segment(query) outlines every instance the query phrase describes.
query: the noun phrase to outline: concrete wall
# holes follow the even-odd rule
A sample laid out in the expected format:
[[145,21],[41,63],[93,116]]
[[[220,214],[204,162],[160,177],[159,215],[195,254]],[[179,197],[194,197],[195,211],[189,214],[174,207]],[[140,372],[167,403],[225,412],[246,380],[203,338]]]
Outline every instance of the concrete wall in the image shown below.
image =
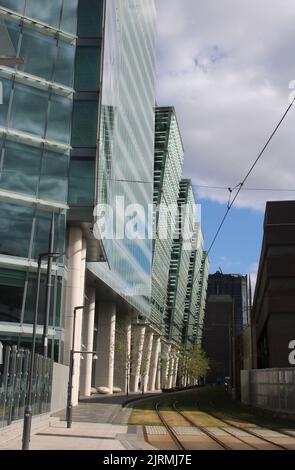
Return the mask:
[[243,403],[252,406],[286,414],[291,414],[295,415],[295,368],[290,368],[286,369],[272,369],[250,370],[245,370],[241,371],[241,399]]
[[69,367],[58,363],[54,363],[53,366],[52,394],[51,399],[51,412],[56,412],[62,410],[66,408],[67,398],[67,391],[69,371]]

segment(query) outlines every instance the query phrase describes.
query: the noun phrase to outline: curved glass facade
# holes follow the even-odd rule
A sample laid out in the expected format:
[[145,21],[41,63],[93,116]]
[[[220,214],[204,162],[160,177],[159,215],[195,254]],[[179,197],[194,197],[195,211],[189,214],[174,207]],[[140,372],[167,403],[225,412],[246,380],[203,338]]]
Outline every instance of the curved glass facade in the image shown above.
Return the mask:
[[[64,254],[65,247],[65,235],[68,189],[68,181],[75,56],[78,0],[54,0],[42,2],[35,0],[0,0],[0,22],[7,31],[19,62],[8,66],[0,65],[0,78],[3,88],[3,103],[0,107],[0,216],[1,220],[0,235],[0,341],[25,346],[30,339],[36,288],[36,261],[40,253],[47,252],[52,214],[55,214],[54,250]],[[51,353],[57,359],[59,346],[62,336],[60,313],[63,279],[63,256],[54,265],[52,282],[54,286],[51,305],[50,324]],[[42,275],[39,325],[43,324],[45,285],[45,274]]]
[[[115,206],[116,197],[124,198],[124,205],[139,204],[144,210],[145,223],[148,219],[148,207],[153,201],[154,130],[155,82],[155,9],[154,0],[136,1],[137,0],[114,0],[106,2],[102,93],[101,98],[101,108],[97,197],[96,202],[110,204],[113,209],[113,221],[120,219],[122,214]],[[144,230],[145,238],[140,240],[129,239],[125,234],[121,239],[105,240],[105,248],[110,266],[110,273],[104,265],[90,265],[90,270],[99,277],[111,279],[111,287],[137,308],[139,312],[146,317],[150,316],[152,240],[147,237],[150,226],[146,222]]]

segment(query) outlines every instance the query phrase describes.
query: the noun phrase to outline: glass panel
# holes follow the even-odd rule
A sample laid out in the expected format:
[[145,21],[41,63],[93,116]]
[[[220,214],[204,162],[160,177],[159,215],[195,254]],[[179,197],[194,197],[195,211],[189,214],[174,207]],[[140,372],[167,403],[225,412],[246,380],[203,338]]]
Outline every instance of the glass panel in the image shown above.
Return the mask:
[[37,259],[40,253],[45,253],[48,251],[48,247],[51,221],[52,213],[38,210],[36,213],[35,229],[33,246],[32,257],[33,259]]
[[64,0],[63,4],[63,8],[61,24],[60,29],[71,33],[76,34],[77,28],[77,10],[78,0]]
[[8,8],[8,9],[16,11],[23,14],[25,5],[25,0],[1,0],[1,6]]
[[51,98],[48,126],[46,138],[68,144],[70,143],[71,112],[72,110],[72,100],[61,96],[53,95]]
[[47,199],[64,203],[66,203],[67,194],[68,186],[67,182],[68,170],[68,157],[64,155],[61,155],[53,153],[45,152],[43,157],[40,183],[39,190],[39,197],[42,199]]
[[94,161],[80,161],[72,160],[70,166],[70,183],[69,198],[70,204],[80,206],[86,205],[87,206],[93,204],[94,190],[94,180],[95,168]]
[[[24,323],[28,324],[33,323],[34,319],[35,304],[37,283],[37,274],[33,273],[29,275],[27,291],[24,316]],[[41,275],[40,292],[40,300],[39,307],[38,324],[41,325],[44,323],[45,313],[45,307],[46,285],[46,275]],[[54,290],[52,289],[51,301],[50,310],[50,319],[49,324],[52,325],[53,314],[54,302]],[[55,276],[52,276],[52,285],[55,286]],[[45,267],[47,260],[44,260]]]
[[29,246],[31,235],[33,215],[33,208],[23,207],[11,204],[2,203],[0,206],[0,218],[1,222],[0,227],[0,254],[24,257],[28,257]]
[[99,87],[99,76],[100,54],[100,49],[95,47],[78,47],[76,54],[76,62],[75,85],[75,89],[78,91],[97,91]]
[[54,77],[54,81],[65,85],[71,87],[73,86],[74,72],[75,52],[75,48],[73,45],[69,44],[59,41],[57,59],[55,69]]
[[62,0],[47,1],[43,1],[41,6],[40,4],[40,0],[27,0],[25,14],[30,17],[36,19],[53,27],[57,28],[59,27],[61,10]]
[[25,62],[19,67],[20,70],[43,78],[47,80],[51,80],[57,45],[55,39],[38,33],[37,32],[24,29],[21,45],[20,56]]
[[25,272],[21,271],[17,271],[5,269],[1,269],[0,272],[0,285],[4,286],[23,287],[25,280],[25,276],[26,276]]
[[73,109],[73,117],[72,140],[72,147],[95,147],[97,138],[97,108],[98,104],[97,101],[75,101]]
[[39,135],[38,136],[44,137],[44,132],[47,108],[48,100],[48,93],[19,84],[15,84],[15,89],[14,93],[12,110],[10,122],[11,127],[26,132]]
[[102,20],[103,4],[103,0],[84,0],[79,2],[78,15],[78,37],[100,37],[102,30]]
[[[65,252],[65,243],[66,223],[66,219],[65,212],[61,212],[58,216],[56,214],[55,219],[55,237],[54,235],[55,243],[55,250],[59,253],[61,254]],[[59,257],[56,261],[61,265],[63,261],[63,257]]]
[[3,98],[3,102],[0,106],[0,125],[4,127],[8,126],[7,125],[7,115],[9,103],[10,94],[12,86],[11,82],[8,80],[1,79],[0,87],[1,86],[2,86]]
[[19,24],[14,23],[6,21],[4,23],[7,30],[9,34],[9,37],[12,43],[14,50],[15,55],[16,55],[20,33],[20,29]]
[[34,195],[36,194],[39,177],[41,158],[41,150],[39,149],[7,141],[5,145],[4,162],[3,171],[0,178],[0,187],[4,189],[27,194]]
[[6,286],[0,285],[0,321],[7,322],[20,323],[22,305],[23,297],[23,287]]

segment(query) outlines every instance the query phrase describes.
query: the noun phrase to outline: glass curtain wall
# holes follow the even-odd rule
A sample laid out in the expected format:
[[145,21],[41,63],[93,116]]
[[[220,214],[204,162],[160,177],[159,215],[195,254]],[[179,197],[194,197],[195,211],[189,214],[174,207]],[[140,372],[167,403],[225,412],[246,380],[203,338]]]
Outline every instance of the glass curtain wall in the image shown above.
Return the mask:
[[[106,280],[116,292],[126,299],[145,317],[150,317],[152,241],[147,235],[151,230],[152,221],[148,219],[148,205],[153,203],[154,126],[155,86],[155,9],[154,0],[106,1],[102,92],[101,101],[99,153],[97,202],[109,204],[113,211],[111,216],[107,219],[107,225],[114,227],[116,233],[116,223],[129,223],[139,227],[140,236],[133,237],[125,233],[104,240],[107,255],[110,267],[100,264],[90,264],[89,268],[96,275]],[[119,197],[123,201],[124,207],[118,203]]]
[[[55,213],[55,251],[64,252],[68,186],[68,179],[76,38],[77,0],[46,0],[41,3],[37,0],[0,0],[0,22],[6,28],[20,64],[0,67],[0,78],[4,92],[3,103],[0,107],[0,330],[0,341],[25,347],[29,345],[33,315],[36,284],[36,261],[40,253],[47,252],[52,214]],[[63,281],[63,256],[54,265],[53,288],[50,319],[51,353],[57,359],[62,333],[60,321],[60,309]],[[39,325],[43,323],[43,310],[45,291],[45,270],[41,284],[41,296]]]

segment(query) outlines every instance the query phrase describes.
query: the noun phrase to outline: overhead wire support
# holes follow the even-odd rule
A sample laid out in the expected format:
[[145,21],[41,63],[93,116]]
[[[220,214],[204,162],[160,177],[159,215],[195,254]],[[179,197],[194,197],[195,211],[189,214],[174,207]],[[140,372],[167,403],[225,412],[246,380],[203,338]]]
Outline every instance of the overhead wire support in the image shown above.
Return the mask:
[[[289,105],[273,131],[256,159],[252,165],[242,181],[233,189],[229,187],[230,197],[227,207],[227,209],[213,238],[213,239],[206,253],[204,260],[207,260],[212,249],[224,225],[229,213],[234,205],[246,182],[269,145],[275,135],[279,129],[292,107],[295,101],[295,97]],[[197,281],[202,268],[199,268],[197,275],[193,278],[193,283]],[[231,193],[236,189],[238,190],[231,201]],[[185,305],[185,301],[181,306]]]

